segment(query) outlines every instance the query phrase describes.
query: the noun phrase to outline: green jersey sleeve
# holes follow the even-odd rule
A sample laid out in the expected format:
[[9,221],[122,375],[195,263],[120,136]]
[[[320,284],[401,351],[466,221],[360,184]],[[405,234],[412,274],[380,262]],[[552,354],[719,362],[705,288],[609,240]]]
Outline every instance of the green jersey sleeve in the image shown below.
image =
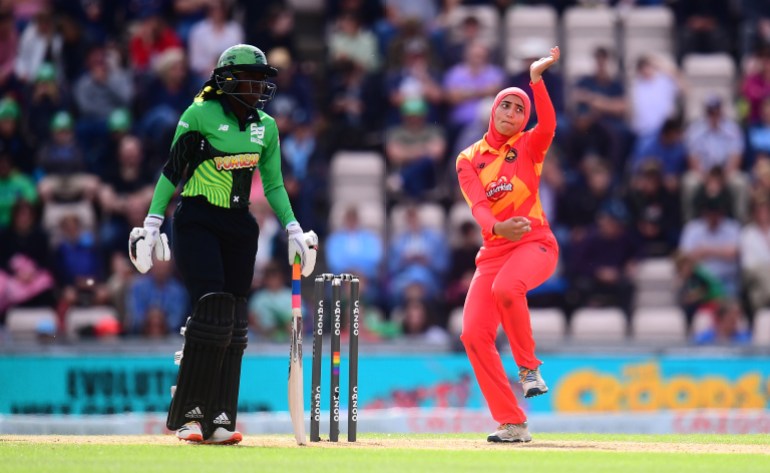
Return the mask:
[[164,216],[167,207],[184,174],[185,169],[192,158],[202,137],[199,127],[198,110],[195,106],[190,106],[183,114],[178,123],[171,147],[169,157],[163,168],[156,185],[148,214]]
[[268,123],[270,133],[266,133],[267,139],[265,151],[258,163],[258,167],[260,172],[264,193],[268,202],[281,223],[284,227],[289,223],[296,220],[285,188],[281,168],[281,159],[280,146],[277,127],[271,119]]

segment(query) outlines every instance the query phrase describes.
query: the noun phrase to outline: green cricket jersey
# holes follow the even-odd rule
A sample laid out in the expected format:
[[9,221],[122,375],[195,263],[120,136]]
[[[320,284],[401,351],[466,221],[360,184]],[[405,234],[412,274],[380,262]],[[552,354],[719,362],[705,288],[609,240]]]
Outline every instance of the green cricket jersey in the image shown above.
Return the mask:
[[205,100],[196,100],[181,116],[171,147],[170,155],[156,186],[148,214],[163,216],[174,191],[186,172],[187,179],[183,186],[182,197],[204,196],[210,204],[225,208],[244,208],[248,206],[254,168],[259,169],[266,198],[283,226],[295,220],[284,185],[281,169],[281,160],[278,130],[274,119],[258,109],[259,121],[247,122],[243,130],[235,114],[224,111],[226,105],[215,99]]

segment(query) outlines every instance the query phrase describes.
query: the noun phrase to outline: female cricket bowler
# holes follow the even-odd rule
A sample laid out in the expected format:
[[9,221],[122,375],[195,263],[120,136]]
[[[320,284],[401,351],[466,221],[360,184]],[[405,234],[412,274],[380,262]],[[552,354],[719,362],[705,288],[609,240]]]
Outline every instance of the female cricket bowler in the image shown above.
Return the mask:
[[497,330],[501,323],[509,340],[526,398],[546,393],[548,389],[539,372],[540,362],[536,357],[526,293],[544,282],[556,268],[559,250],[540,203],[538,190],[543,161],[554,136],[556,127],[555,112],[541,77],[543,72],[560,58],[560,49],[553,46],[548,57],[541,58],[530,65],[531,85],[539,123],[533,128],[523,132],[531,111],[530,100],[524,91],[516,87],[507,88],[498,93],[494,101],[487,133],[478,141],[459,154],[456,165],[461,191],[482,229],[483,244],[476,257],[476,268],[465,303],[461,338],[481,389],[495,421],[500,424],[497,431],[487,436],[490,442],[531,442],[524,412],[517,403],[495,344]]
[[251,285],[259,232],[258,224],[248,209],[253,172],[259,168],[267,200],[289,235],[289,265],[299,254],[303,276],[309,276],[314,269],[318,239],[314,232],[304,232],[295,218],[283,183],[278,135],[275,120],[260,109],[274,96],[276,86],[266,79],[277,75],[277,69],[268,65],[262,50],[250,45],[238,44],[223,51],[211,76],[179,121],[167,161],[158,180],[143,228],[133,228],[129,240],[129,257],[140,272],[145,273],[151,268],[153,251],[157,259],[169,260],[170,254],[167,237],[160,230],[167,206],[178,184],[185,178],[180,203],[175,210],[173,221],[173,243],[176,263],[193,303],[193,309],[184,329],[184,343],[177,380],[166,423],[180,439],[195,443],[237,444],[243,436],[235,429],[242,355],[247,345],[247,298]]

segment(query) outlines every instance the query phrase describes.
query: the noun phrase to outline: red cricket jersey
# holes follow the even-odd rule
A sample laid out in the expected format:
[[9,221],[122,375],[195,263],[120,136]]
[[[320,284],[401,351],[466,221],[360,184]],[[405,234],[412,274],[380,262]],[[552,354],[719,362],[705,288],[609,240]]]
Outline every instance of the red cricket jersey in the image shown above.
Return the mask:
[[[509,242],[505,238],[492,234],[494,223],[516,216],[526,217],[530,220],[533,234],[542,227],[549,228],[539,197],[539,182],[545,155],[554,137],[556,126],[555,112],[542,79],[534,84],[530,83],[538,116],[538,124],[530,130],[514,134],[498,149],[493,148],[487,140],[488,133],[481,139],[461,152],[456,162],[459,183],[464,197],[481,227],[485,247],[496,246]],[[499,93],[492,108],[492,114],[504,97],[512,94],[527,97],[519,88],[508,88]],[[525,99],[525,108],[529,106],[529,100]],[[489,127],[495,127],[492,118]]]

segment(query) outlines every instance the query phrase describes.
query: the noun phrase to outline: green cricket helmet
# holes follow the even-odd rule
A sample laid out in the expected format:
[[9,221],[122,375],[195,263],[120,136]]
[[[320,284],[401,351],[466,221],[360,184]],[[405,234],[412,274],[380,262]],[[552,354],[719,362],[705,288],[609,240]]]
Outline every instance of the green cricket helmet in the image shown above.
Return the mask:
[[[260,49],[254,46],[245,44],[237,44],[226,49],[220,56],[211,77],[221,92],[232,97],[248,108],[253,109],[263,108],[264,104],[273,98],[276,90],[276,85],[264,79],[255,80],[243,76],[251,76],[255,73],[262,74],[264,78],[276,76],[278,72],[276,68],[267,64],[266,56]],[[249,87],[243,87],[239,89],[240,84],[245,84]]]

